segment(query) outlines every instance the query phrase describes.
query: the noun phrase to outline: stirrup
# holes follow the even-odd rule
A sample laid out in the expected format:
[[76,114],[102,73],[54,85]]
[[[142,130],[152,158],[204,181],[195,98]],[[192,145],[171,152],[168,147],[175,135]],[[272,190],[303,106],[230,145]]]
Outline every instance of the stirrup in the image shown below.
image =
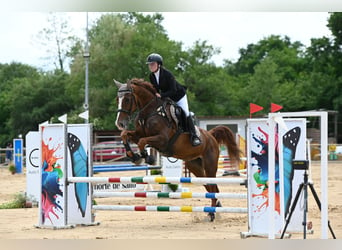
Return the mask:
[[192,138],[191,143],[192,141],[192,146],[197,146],[201,144],[201,140],[196,136],[197,137]]

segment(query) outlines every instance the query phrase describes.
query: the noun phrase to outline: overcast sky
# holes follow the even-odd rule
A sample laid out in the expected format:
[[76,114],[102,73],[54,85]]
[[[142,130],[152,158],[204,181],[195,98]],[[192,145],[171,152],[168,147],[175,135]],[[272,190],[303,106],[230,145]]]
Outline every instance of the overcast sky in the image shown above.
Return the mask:
[[[256,43],[260,40],[270,35],[274,35],[289,36],[292,42],[299,41],[309,47],[311,38],[319,38],[324,36],[331,37],[330,30],[326,27],[329,14],[326,12],[163,12],[164,19],[163,24],[171,40],[183,42],[185,48],[191,47],[196,40],[206,40],[212,45],[221,49],[221,54],[212,58],[217,65],[222,65],[224,59],[237,60],[239,55],[238,52],[240,48],[244,48],[251,43]],[[47,55],[44,49],[39,48],[39,44],[35,44],[34,38],[47,24],[46,20],[48,13],[30,12],[0,12],[0,30],[1,34],[0,45],[0,63],[9,63],[13,61],[25,63],[37,67],[44,68],[47,62],[43,58]],[[76,35],[85,39],[86,13],[79,12],[77,13],[68,13],[71,23]],[[93,23],[101,13],[89,13],[89,24]],[[148,55],[140,55],[145,58]]]

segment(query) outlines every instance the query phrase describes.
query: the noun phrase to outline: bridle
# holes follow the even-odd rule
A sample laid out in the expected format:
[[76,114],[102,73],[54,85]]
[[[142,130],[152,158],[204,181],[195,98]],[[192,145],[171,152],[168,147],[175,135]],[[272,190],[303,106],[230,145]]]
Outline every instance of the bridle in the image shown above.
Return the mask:
[[[118,89],[118,97],[124,98],[125,94],[130,94],[133,100],[130,100],[129,109],[124,109],[122,108],[117,110],[117,115],[121,112],[128,114],[128,120],[131,121],[135,119],[137,123],[141,128],[142,132],[146,137],[146,124],[147,120],[154,116],[160,116],[165,119],[166,119],[169,125],[167,126],[170,128],[172,122],[168,116],[166,110],[166,102],[163,102],[162,99],[154,95],[154,98],[151,98],[151,100],[140,108],[140,104],[137,100],[137,98],[134,93],[134,88],[128,84],[125,89]],[[182,132],[182,129],[177,129],[170,139],[170,140],[167,144],[167,150],[168,154],[172,155],[172,148],[175,142],[179,136]],[[156,102],[157,106],[154,111],[150,112],[145,112],[148,108],[153,102]],[[130,147],[129,143],[123,143],[127,151],[132,151]],[[146,88],[148,91],[149,89],[142,85],[134,84],[140,87]],[[133,105],[134,103],[136,107],[136,110],[132,111]],[[135,115],[135,118],[132,116]]]
[[[117,113],[122,112],[127,114],[130,118],[131,120],[131,116],[137,111],[139,113],[140,113],[148,107],[151,103],[157,99],[157,96],[156,98],[152,98],[149,103],[148,103],[143,107],[139,107],[139,103],[136,100],[134,93],[134,89],[131,87],[126,89],[120,90],[118,90],[118,93],[123,93],[123,95],[126,93],[132,94],[131,95],[133,99],[134,100],[130,102],[130,105],[128,110],[126,109],[119,109],[118,108]],[[132,113],[133,102],[137,108],[137,110],[133,112]]]
[[123,95],[126,93],[130,93],[133,99],[134,100],[130,102],[129,110],[123,109],[119,109],[118,108],[117,113],[121,112],[125,113],[130,117],[132,114],[133,101],[135,103],[138,108],[137,103],[135,97],[133,93],[133,88],[131,88],[129,89],[119,90],[118,93],[123,93]]

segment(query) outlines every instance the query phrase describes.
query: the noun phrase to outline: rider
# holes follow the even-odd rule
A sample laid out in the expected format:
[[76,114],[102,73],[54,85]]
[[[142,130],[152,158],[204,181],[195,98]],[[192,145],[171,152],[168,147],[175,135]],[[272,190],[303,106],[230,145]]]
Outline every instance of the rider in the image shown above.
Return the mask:
[[186,92],[186,88],[176,81],[176,80],[171,72],[163,67],[163,58],[159,54],[153,53],[147,57],[147,62],[149,69],[151,72],[149,75],[150,82],[151,82],[157,91],[156,96],[163,98],[168,97],[175,102],[183,109],[187,118],[187,122],[189,129],[191,142],[193,146],[197,146],[201,144],[201,140],[196,134],[196,132],[193,120],[189,112],[188,102]]

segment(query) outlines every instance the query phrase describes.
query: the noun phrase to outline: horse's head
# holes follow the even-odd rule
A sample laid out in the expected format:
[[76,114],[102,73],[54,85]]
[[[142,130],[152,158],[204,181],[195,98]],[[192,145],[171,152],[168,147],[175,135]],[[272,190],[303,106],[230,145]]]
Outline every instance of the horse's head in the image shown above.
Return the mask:
[[[126,82],[128,83],[123,84],[115,80],[114,81],[118,88],[117,100],[118,104],[118,108],[117,113],[118,111],[116,122],[116,126],[121,130],[126,128],[131,117],[135,111],[140,110],[146,110],[146,108],[152,101],[156,99],[156,91],[151,83],[145,81],[142,79],[134,78]],[[148,108],[154,108],[151,106]]]
[[137,104],[135,98],[133,94],[133,88],[132,88],[130,83],[123,84],[115,80],[114,81],[118,88],[117,99],[118,107],[116,121],[115,123],[118,128],[118,129],[122,130],[127,128],[130,118],[131,115],[135,112],[137,108]]

